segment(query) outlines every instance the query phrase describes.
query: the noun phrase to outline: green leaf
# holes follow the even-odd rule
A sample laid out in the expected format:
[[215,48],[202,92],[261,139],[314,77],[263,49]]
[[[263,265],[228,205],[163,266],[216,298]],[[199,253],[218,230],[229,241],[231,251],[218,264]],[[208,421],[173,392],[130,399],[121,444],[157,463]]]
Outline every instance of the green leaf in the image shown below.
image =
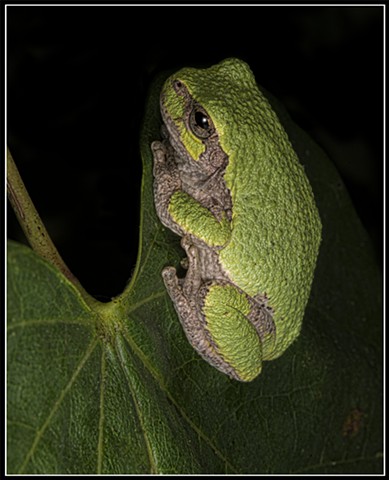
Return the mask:
[[107,304],[88,302],[68,280],[29,249],[13,242],[8,245],[8,391],[8,473],[375,473],[382,472],[381,280],[368,239],[354,211],[340,178],[323,152],[273,103],[284,122],[313,186],[323,224],[323,239],[311,297],[300,337],[279,359],[265,363],[262,374],[252,383],[245,384],[230,379],[204,362],[188,344],[162,283],[160,272],[165,265],[178,265],[183,253],[179,246],[179,239],[162,227],[155,214],[152,193],[152,159],[149,145],[159,134],[158,94],[161,78],[150,96],[141,142],[144,171],[142,187],[142,215],[140,249],[137,266],[130,283],[122,294]]

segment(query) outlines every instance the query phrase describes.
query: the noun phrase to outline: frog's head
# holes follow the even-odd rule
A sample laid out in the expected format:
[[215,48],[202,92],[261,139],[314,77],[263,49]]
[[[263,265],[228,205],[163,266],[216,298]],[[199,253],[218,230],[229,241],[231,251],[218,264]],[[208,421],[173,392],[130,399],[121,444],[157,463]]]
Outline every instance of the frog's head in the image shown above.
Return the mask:
[[218,169],[225,166],[230,156],[228,149],[228,137],[233,138],[247,122],[247,98],[252,102],[253,90],[257,90],[254,76],[246,63],[238,59],[230,58],[210,68],[204,69],[184,68],[167,79],[161,93],[161,114],[168,133],[168,140],[180,159],[209,175],[213,173]]

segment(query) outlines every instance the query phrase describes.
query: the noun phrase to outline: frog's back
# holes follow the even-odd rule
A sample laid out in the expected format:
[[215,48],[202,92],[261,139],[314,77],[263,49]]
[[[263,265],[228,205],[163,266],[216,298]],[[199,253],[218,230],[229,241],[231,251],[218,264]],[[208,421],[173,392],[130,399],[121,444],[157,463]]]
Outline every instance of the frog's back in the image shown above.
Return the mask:
[[225,175],[226,183],[231,192],[233,208],[232,229],[231,241],[221,253],[221,260],[232,281],[251,296],[266,295],[269,304],[273,309],[277,332],[275,357],[280,355],[299,333],[305,308],[309,295],[321,237],[321,225],[310,184],[282,126],[263,96],[261,103],[257,126],[250,126],[253,133],[251,137],[249,133],[235,137],[237,143],[228,145],[230,162]]

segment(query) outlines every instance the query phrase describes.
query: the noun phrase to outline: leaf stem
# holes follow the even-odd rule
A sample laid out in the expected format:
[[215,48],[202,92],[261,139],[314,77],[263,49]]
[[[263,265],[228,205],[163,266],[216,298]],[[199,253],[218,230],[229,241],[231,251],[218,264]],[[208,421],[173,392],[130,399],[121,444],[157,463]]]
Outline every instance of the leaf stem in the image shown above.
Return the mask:
[[77,278],[73,274],[63,260],[51,239],[28,193],[15,163],[8,148],[7,150],[7,190],[8,198],[17,217],[19,223],[30,245],[34,251],[56,268],[78,289],[86,302],[90,305],[96,302],[84,289]]

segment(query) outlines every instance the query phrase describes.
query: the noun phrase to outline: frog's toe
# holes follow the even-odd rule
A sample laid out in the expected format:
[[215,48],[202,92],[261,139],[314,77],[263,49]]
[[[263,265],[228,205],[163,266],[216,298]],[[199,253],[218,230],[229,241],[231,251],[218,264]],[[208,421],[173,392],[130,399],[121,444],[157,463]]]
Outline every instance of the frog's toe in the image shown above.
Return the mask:
[[166,267],[162,270],[162,276],[165,283],[170,285],[174,283],[175,284],[177,284],[178,279],[176,274],[176,270],[174,267],[170,266]]

